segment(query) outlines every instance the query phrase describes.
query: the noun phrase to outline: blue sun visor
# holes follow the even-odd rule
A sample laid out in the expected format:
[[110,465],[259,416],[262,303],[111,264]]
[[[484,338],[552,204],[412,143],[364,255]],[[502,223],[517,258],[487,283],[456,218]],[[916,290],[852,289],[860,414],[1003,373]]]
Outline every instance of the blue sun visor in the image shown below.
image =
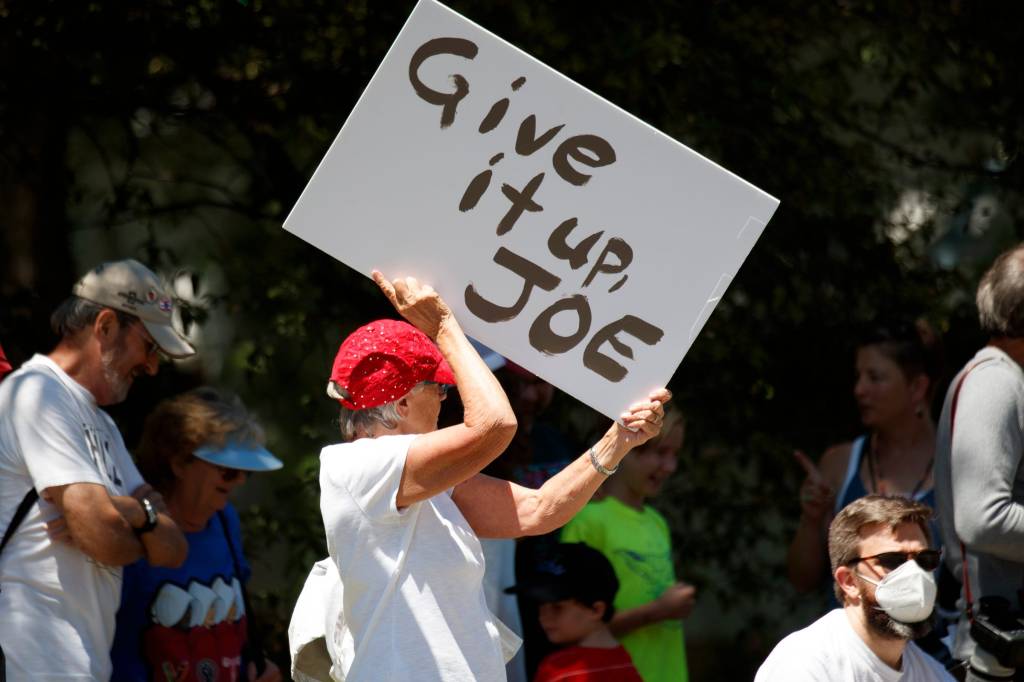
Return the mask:
[[209,446],[202,446],[194,451],[194,455],[198,458],[215,465],[227,468],[253,472],[272,471],[282,468],[283,463],[262,446],[256,445],[244,445],[230,440],[223,447]]

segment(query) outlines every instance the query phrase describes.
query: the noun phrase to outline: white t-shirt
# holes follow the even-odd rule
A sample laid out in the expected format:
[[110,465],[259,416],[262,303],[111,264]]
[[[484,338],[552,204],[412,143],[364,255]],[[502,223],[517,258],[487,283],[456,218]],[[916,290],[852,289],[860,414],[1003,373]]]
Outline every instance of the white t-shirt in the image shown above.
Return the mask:
[[[34,504],[0,556],[0,642],[7,660],[8,681],[62,679],[107,680],[111,673],[110,651],[121,587],[121,568],[102,565],[67,544],[49,541],[44,523],[59,514],[53,505],[40,499]],[[32,486],[41,494],[46,488],[82,482],[103,484],[112,495],[127,495],[144,483],[112,419],[98,407],[92,394],[65,373],[47,357],[38,354],[0,384],[0,529],[5,531],[22,499]]]
[[759,669],[754,682],[953,682],[953,678],[945,670],[942,665],[923,652],[915,643],[909,642],[904,650],[901,670],[893,670],[873,652],[854,630],[844,609],[836,608],[806,628],[789,635],[778,644]]
[[498,624],[486,605],[482,582],[485,559],[478,539],[447,491],[398,511],[396,498],[408,451],[415,434],[364,439],[324,448],[321,454],[321,505],[330,557],[335,562],[342,583],[343,605],[337,626],[327,633],[327,646],[336,667],[347,682],[391,680],[492,682],[506,678]]

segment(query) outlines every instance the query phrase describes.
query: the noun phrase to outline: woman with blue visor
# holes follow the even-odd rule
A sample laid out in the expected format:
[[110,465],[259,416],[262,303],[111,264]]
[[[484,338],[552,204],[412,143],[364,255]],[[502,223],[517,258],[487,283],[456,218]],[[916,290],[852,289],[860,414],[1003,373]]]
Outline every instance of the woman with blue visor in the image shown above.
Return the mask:
[[228,497],[251,473],[277,470],[283,463],[264,448],[264,430],[236,396],[205,386],[162,402],[147,419],[137,455],[140,470],[164,500],[169,513],[185,534],[189,548],[186,562],[178,568],[157,568],[142,560],[124,569],[121,603],[112,653],[113,681],[208,679],[276,681],[282,679],[274,663],[262,661],[261,651],[252,649],[244,586],[252,572],[243,554],[239,518]]

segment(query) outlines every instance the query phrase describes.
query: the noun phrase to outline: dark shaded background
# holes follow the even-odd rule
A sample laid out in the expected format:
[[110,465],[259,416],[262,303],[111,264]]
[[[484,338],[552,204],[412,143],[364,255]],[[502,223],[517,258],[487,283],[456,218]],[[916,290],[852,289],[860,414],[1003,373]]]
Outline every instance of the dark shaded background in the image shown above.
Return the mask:
[[[995,252],[1020,238],[1023,29],[1010,3],[908,2],[590,2],[517,1],[451,2],[461,13],[782,200],[782,205],[670,385],[692,422],[680,472],[659,504],[673,521],[682,575],[700,586],[701,603],[687,629],[694,680],[747,679],[779,636],[813,616],[817,602],[792,594],[781,575],[784,550],[798,513],[793,447],[815,452],[858,431],[850,393],[852,340],[863,324],[891,318],[929,319],[954,368],[979,344],[971,299],[976,277]],[[256,584],[259,601],[277,632],[276,655],[287,656],[283,632],[293,599],[311,562],[325,553],[317,503],[317,455],[322,445],[335,439],[334,406],[322,397],[324,381],[338,340],[361,322],[391,313],[370,283],[279,227],[410,11],[412,2],[243,1],[75,2],[0,1],[0,340],[14,364],[53,344],[46,317],[83,270],[105,258],[137,257],[176,280],[204,349],[203,361],[165,366],[158,378],[138,382],[128,403],[113,410],[131,447],[144,415],[160,397],[203,382],[232,386],[260,413],[286,469],[247,485],[247,544],[260,569]],[[577,438],[595,425],[594,415],[564,396],[554,408]]]

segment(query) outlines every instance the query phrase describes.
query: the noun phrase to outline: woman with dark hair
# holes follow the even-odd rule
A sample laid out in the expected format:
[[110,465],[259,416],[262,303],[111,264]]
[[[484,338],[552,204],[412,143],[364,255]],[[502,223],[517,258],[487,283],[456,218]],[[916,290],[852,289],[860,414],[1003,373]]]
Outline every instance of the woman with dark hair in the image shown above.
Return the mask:
[[[332,677],[350,682],[393,680],[490,682],[505,679],[505,660],[519,645],[487,608],[483,587],[484,560],[479,538],[504,538],[547,533],[568,522],[631,450],[659,433],[669,393],[662,388],[628,409],[596,444],[535,490],[479,473],[506,448],[516,430],[516,419],[498,382],[470,344],[444,301],[430,288],[411,278],[389,281],[375,271],[374,280],[406,321],[378,320],[352,332],[338,348],[327,392],[341,403],[342,444],[325,447],[321,454],[321,506],[331,561],[340,579],[340,596],[324,640],[333,663]],[[464,406],[463,423],[438,429],[438,415],[446,390],[456,383]]]
[[[936,508],[933,471],[936,440],[935,427],[930,408],[938,372],[935,355],[922,340],[930,330],[921,322],[919,326],[878,327],[862,338],[856,349],[854,395],[866,432],[851,442],[841,443],[828,448],[816,466],[803,452],[793,453],[808,474],[800,489],[801,517],[787,555],[787,572],[790,582],[801,592],[809,592],[829,584],[829,561],[827,549],[828,526],[834,516],[850,503],[867,495],[901,496]],[[939,639],[941,627],[916,643],[943,664],[951,660],[948,651]],[[953,608],[951,583],[956,581],[948,574],[937,576],[940,592],[939,600],[946,608]],[[936,524],[932,523],[932,546],[938,548],[941,542]],[[838,606],[833,593],[828,591],[830,606]]]
[[794,454],[808,475],[800,489],[801,518],[787,556],[787,571],[790,582],[801,592],[810,591],[825,585],[829,566],[826,543],[828,525],[835,514],[852,501],[868,494],[900,495],[935,507],[932,473],[935,447],[935,428],[930,409],[936,372],[935,364],[916,327],[904,326],[891,328],[879,327],[863,337],[857,347],[855,361],[856,377],[853,392],[866,432],[852,441],[830,446],[816,466],[802,451]]
[[263,447],[264,430],[236,396],[205,386],[161,402],[146,420],[138,452],[139,469],[164,499],[169,513],[184,533],[189,546],[186,562],[176,569],[153,567],[143,560],[125,567],[114,642],[111,653],[114,681],[185,680],[255,680],[273,682],[281,679],[277,667],[268,660],[261,674],[252,660],[243,661],[243,649],[262,659],[262,651],[251,646],[248,607],[244,586],[251,571],[243,552],[238,515],[228,501],[231,492],[245,482],[248,473],[279,469],[283,464]]

